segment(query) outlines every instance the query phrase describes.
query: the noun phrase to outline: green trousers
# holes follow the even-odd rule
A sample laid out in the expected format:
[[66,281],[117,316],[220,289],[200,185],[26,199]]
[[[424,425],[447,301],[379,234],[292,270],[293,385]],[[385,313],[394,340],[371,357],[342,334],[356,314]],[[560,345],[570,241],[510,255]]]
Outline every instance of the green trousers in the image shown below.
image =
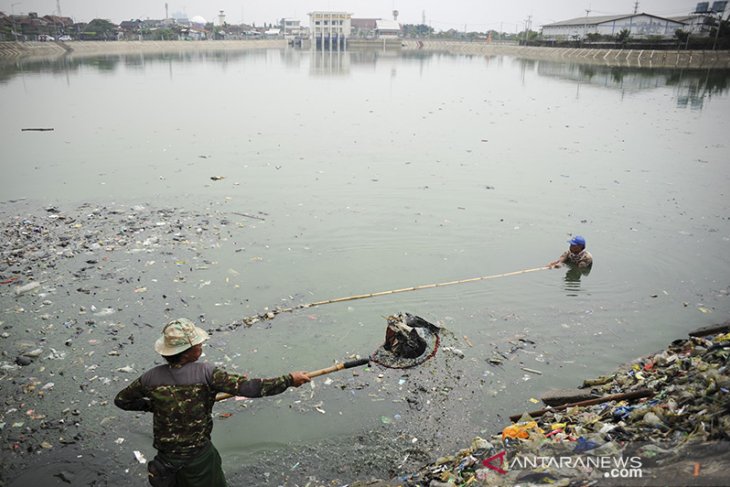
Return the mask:
[[159,453],[148,467],[150,484],[154,486],[177,487],[228,487],[222,468],[222,462],[218,450],[211,444],[193,458],[185,458]]

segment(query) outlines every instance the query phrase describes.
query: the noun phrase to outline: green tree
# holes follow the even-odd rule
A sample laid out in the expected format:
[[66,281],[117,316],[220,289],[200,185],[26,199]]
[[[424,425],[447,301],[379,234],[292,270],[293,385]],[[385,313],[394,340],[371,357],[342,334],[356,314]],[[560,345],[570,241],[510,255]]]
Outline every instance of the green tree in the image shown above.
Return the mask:
[[434,29],[427,25],[423,24],[405,24],[402,26],[402,30],[404,37],[426,37],[431,35],[434,33]]
[[626,44],[628,40],[630,37],[630,31],[627,29],[622,29],[616,36],[616,41],[622,44]]
[[528,31],[522,31],[517,34],[517,39],[522,43],[535,41],[539,36],[539,33],[535,31],[531,30],[526,30]]
[[156,29],[150,32],[149,37],[152,40],[175,40],[179,37],[176,32],[169,28],[163,28],[161,29]]
[[438,35],[438,37],[447,38],[457,38],[461,37],[461,32],[456,30],[452,28],[447,31],[441,31]]
[[118,27],[114,24],[107,20],[101,19],[94,19],[87,24],[84,33],[93,38],[107,40],[116,39]]
[[6,25],[0,25],[0,39],[5,40],[12,40],[13,38],[12,29],[10,24]]

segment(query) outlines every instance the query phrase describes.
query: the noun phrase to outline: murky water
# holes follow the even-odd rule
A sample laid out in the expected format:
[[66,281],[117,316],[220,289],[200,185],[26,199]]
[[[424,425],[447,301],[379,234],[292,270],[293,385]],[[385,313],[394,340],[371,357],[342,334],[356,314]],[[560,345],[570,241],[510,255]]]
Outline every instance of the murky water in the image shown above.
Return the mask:
[[[306,445],[345,445],[353,438],[397,431],[402,440],[435,452],[500,430],[510,414],[539,407],[528,400],[551,387],[573,387],[585,377],[610,372],[617,364],[659,348],[693,328],[729,318],[730,223],[727,71],[640,70],[428,53],[317,53],[270,50],[240,53],[127,56],[10,64],[0,67],[0,163],[3,218],[51,205],[72,210],[83,204],[178,209],[189,214],[214,215],[220,231],[189,252],[200,260],[180,282],[180,258],[159,253],[157,263],[131,256],[114,263],[138,283],[104,289],[100,295],[126,309],[113,317],[118,322],[147,321],[134,345],[125,347],[123,360],[143,369],[154,364],[151,342],[167,317],[203,315],[212,328],[273,307],[541,267],[565,250],[570,233],[584,235],[596,262],[589,276],[554,270],[324,306],[280,315],[271,322],[214,335],[207,357],[264,377],[295,369],[317,369],[356,354],[366,356],[381,343],[388,314],[407,310],[453,331],[446,344],[464,351],[464,359],[445,350],[418,369],[349,371],[275,398],[219,407],[237,414],[219,422],[213,434],[228,471],[285,452],[278,478],[297,476],[308,460],[301,452]],[[128,464],[133,448],[152,455],[150,422],[110,409],[101,413],[131,420],[95,434],[127,438],[114,454]],[[129,290],[142,285],[156,297],[143,303]],[[79,299],[69,299],[59,320],[72,316]],[[185,298],[190,306],[166,303],[162,293]],[[499,368],[486,362],[498,351],[507,357]],[[4,312],[20,300],[5,293]],[[107,387],[111,396],[123,385],[122,378]],[[22,128],[55,128],[44,133]]]

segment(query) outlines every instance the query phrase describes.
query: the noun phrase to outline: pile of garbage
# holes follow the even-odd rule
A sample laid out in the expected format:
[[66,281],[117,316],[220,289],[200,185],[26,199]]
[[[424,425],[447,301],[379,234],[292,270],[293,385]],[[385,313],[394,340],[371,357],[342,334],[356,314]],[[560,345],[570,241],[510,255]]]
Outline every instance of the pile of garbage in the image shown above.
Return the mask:
[[488,441],[477,436],[468,448],[438,459],[410,475],[382,483],[358,483],[353,486],[391,485],[430,487],[533,484],[572,485],[654,485],[721,485],[730,463],[730,375],[727,364],[730,354],[730,322],[691,333],[689,338],[673,341],[665,351],[641,358],[618,369],[614,374],[584,381],[582,390],[595,398],[586,401],[554,406],[522,415]]

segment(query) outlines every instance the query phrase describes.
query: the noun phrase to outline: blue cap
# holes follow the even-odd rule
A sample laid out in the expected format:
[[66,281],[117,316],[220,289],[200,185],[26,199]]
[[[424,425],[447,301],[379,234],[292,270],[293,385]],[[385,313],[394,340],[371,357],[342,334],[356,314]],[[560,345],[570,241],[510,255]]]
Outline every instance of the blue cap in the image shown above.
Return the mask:
[[577,235],[567,242],[571,245],[577,245],[585,247],[586,243],[584,237],[580,236],[581,235]]

